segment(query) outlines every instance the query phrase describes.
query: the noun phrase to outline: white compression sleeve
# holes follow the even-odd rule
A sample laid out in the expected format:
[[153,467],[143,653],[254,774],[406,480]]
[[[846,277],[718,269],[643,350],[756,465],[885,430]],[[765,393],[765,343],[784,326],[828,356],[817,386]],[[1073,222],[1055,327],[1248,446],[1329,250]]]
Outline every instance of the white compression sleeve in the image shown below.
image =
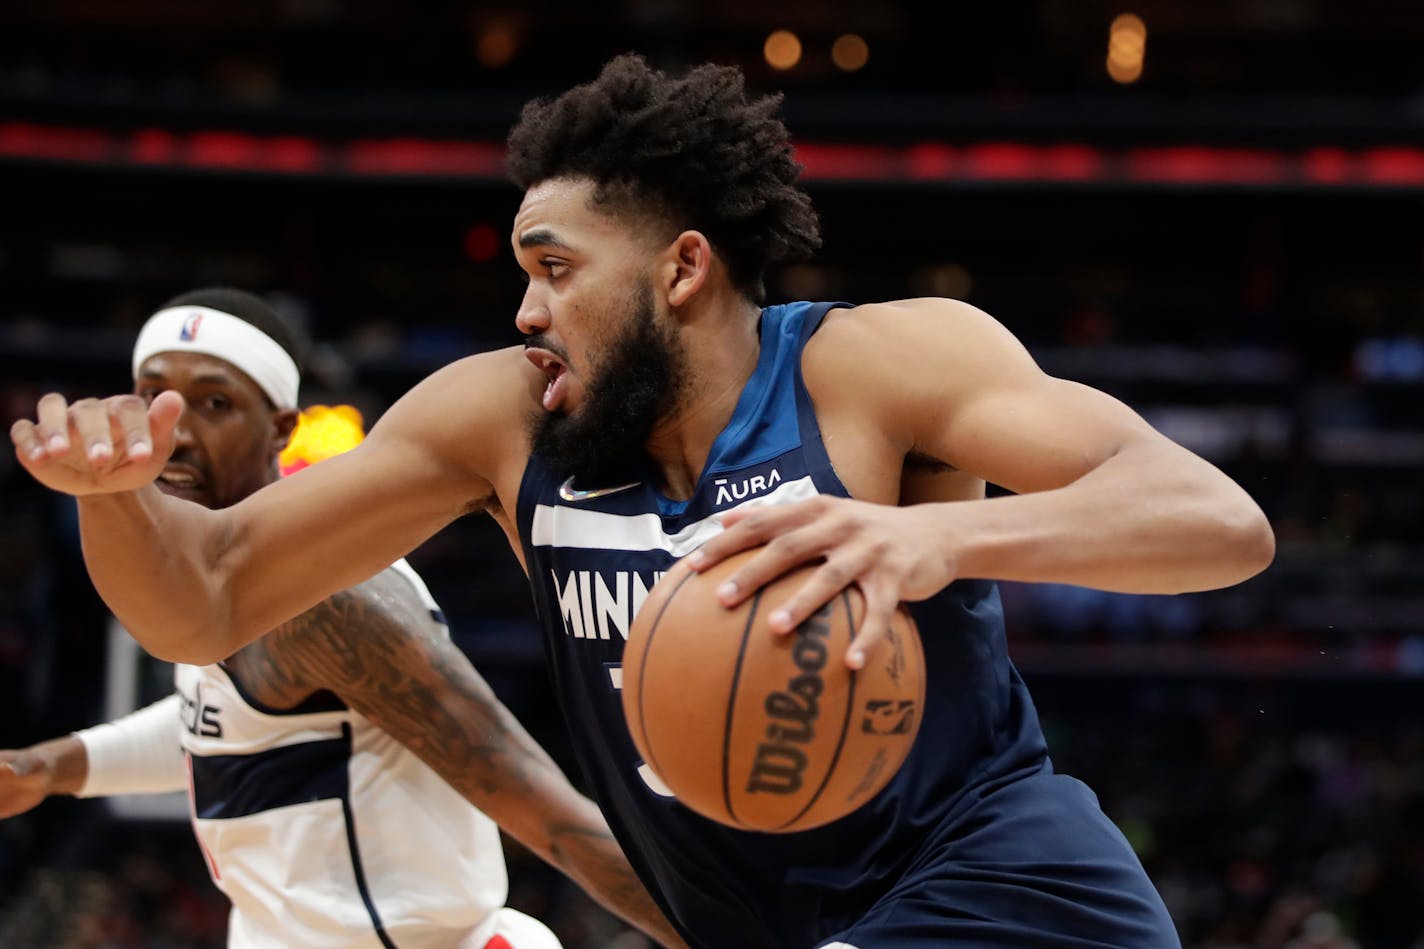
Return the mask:
[[179,697],[174,694],[119,719],[74,733],[85,746],[88,764],[87,779],[75,796],[88,797],[130,794],[160,793],[185,789],[189,781],[180,736],[181,723]]

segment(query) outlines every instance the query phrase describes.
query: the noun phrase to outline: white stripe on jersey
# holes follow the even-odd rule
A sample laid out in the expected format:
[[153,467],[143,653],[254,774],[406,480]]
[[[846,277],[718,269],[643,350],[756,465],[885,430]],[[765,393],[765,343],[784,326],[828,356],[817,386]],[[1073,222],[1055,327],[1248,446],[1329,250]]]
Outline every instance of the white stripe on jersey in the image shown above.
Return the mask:
[[[689,553],[722,531],[722,517],[727,511],[719,511],[672,534],[663,532],[661,516],[655,514],[619,515],[567,506],[554,506],[539,504],[534,511],[529,539],[533,546],[553,546],[567,548],[636,551],[664,550],[679,558]],[[770,492],[743,504],[786,504],[808,499],[819,494],[810,475],[781,484]]]

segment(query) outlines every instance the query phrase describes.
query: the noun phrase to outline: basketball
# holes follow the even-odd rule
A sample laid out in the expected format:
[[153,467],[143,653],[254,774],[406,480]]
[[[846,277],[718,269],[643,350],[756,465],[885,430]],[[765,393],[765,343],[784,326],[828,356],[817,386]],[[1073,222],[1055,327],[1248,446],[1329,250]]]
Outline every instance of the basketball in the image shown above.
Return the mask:
[[789,635],[774,634],[765,617],[807,579],[816,566],[807,565],[787,573],[731,610],[715,598],[715,589],[756,551],[736,554],[698,575],[680,561],[656,583],[631,625],[623,659],[623,705],[631,735],[646,764],[688,808],[708,818],[740,829],[784,833],[825,825],[855,810],[876,795],[899,770],[916,736],[924,702],[924,661],[918,630],[903,603],[894,615],[889,634],[869,651],[864,669],[849,670],[843,659],[865,613],[861,591],[850,586]]

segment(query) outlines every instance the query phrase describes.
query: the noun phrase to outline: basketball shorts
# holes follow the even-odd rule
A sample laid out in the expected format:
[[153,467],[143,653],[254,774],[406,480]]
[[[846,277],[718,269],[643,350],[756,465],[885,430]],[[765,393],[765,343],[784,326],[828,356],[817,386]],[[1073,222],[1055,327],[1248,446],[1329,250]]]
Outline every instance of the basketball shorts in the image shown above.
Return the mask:
[[929,848],[899,882],[854,924],[815,944],[820,949],[926,949],[953,946],[958,949],[1087,949],[1092,946],[1125,949],[1180,949],[1180,939],[1163,902],[1125,838],[1101,810],[1095,795],[1081,781],[1046,770],[982,793],[959,814],[941,840]]

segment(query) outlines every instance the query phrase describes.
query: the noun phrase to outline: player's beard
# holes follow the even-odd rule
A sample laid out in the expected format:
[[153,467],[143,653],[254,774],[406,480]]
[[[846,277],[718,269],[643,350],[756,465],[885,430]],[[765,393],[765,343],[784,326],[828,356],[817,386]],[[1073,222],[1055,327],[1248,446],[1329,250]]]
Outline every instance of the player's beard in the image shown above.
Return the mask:
[[684,378],[685,352],[670,330],[658,322],[649,287],[642,284],[632,300],[624,330],[609,343],[579,406],[569,413],[548,412],[536,417],[532,437],[533,451],[558,474],[574,476],[576,486],[585,490],[609,487],[641,479],[646,455],[645,445],[660,418],[677,406],[679,380]]

